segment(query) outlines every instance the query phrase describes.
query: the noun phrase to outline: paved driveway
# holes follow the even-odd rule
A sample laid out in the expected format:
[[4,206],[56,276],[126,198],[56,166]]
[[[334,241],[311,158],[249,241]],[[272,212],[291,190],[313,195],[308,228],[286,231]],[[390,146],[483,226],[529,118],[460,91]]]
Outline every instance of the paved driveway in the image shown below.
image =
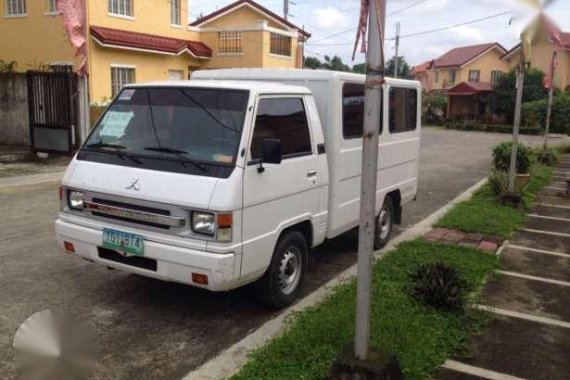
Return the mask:
[[[49,183],[35,186],[0,187],[0,371],[3,379],[15,378],[11,362],[11,343],[16,329],[30,315],[41,310],[59,308],[76,314],[91,324],[97,335],[101,348],[102,362],[95,379],[177,379],[241,338],[276,314],[259,306],[246,288],[223,294],[215,294],[185,286],[158,281],[107,269],[62,253],[55,240],[52,224],[58,213],[57,183]],[[425,129],[423,134],[418,202],[406,207],[403,228],[411,226],[442,206],[486,175],[490,161],[490,147],[509,136],[503,135]],[[307,292],[319,286],[356,261],[356,234],[348,234],[322,245],[312,256]],[[538,142],[538,138],[524,138]]]

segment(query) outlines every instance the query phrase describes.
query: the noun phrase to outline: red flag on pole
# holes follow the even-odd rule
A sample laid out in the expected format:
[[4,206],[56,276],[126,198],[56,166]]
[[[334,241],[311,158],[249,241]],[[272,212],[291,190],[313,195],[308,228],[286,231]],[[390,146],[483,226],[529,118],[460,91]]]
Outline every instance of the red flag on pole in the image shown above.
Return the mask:
[[559,29],[545,16],[542,16],[549,35],[553,48],[553,52],[550,66],[548,71],[544,79],[543,84],[546,89],[549,90],[554,86],[554,77],[556,69],[558,65],[558,55],[562,48],[561,33]]
[[85,76],[88,74],[87,59],[87,29],[86,6],[86,0],[56,0],[56,7],[62,18],[64,24],[64,28],[71,44],[75,50],[75,55],[80,58],[78,72],[80,76]]

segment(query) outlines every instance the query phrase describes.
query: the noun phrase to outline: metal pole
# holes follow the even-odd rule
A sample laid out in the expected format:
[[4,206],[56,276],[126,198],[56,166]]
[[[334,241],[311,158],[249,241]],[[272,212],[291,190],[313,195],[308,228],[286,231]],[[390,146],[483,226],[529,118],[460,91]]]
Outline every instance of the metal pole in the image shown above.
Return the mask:
[[543,158],[546,154],[546,153],[548,146],[548,137],[551,121],[551,117],[553,101],[554,87],[554,83],[552,83],[549,91],[549,95],[546,118],[544,135],[543,148]]
[[[376,196],[378,153],[379,131],[381,123],[382,91],[382,84],[384,79],[383,54],[379,26],[378,13],[384,18],[386,0],[369,0],[369,28],[367,55],[367,85],[365,91],[365,110],[363,134],[360,219],[358,255],[357,272],[357,295],[355,341],[355,359],[365,360],[368,354],[370,335],[370,319],[372,276],[372,260],[374,248],[375,223],[376,219]],[[384,20],[380,20],[381,29],[384,30]],[[379,2],[381,11],[377,13],[376,6]]]
[[516,167],[518,143],[518,139],[520,126],[521,113],[523,90],[524,86],[525,66],[524,51],[523,44],[521,44],[521,59],[517,74],[517,82],[516,101],[514,119],[513,137],[511,158],[509,172],[508,192],[512,195],[514,192],[516,172],[517,172]]
[[393,76],[395,78],[399,77],[398,76],[399,56],[398,58],[399,51],[400,31],[400,24],[398,21],[396,24],[395,50],[394,73]]
[[289,11],[289,0],[284,0],[284,9],[283,7],[284,19],[286,20],[288,19]]

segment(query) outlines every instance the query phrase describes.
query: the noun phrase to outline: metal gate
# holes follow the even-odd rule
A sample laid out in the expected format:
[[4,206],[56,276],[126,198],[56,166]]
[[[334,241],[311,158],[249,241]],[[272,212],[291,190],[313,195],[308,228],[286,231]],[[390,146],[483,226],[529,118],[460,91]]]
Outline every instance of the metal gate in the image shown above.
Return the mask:
[[56,72],[27,71],[27,77],[31,148],[32,152],[61,153],[72,154],[76,148],[77,125],[77,76],[71,70]]

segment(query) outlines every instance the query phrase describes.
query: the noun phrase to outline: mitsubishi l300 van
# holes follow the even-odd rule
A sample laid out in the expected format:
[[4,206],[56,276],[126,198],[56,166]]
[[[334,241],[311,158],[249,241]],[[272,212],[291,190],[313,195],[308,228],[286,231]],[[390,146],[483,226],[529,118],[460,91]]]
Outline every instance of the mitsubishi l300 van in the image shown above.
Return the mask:
[[[272,307],[285,307],[297,298],[306,277],[309,249],[358,226],[362,134],[364,113],[364,75],[298,70],[223,71],[203,73],[211,77],[197,80],[129,85],[123,88],[95,125],[91,133],[68,167],[60,191],[61,211],[55,225],[58,240],[65,251],[102,265],[154,278],[191,285],[214,291],[225,291],[254,282],[262,300]],[[401,221],[402,206],[416,196],[420,134],[420,87],[417,82],[387,79],[384,91],[378,172],[376,245],[379,249],[389,240],[393,224]],[[215,76],[241,77],[219,79]]]

